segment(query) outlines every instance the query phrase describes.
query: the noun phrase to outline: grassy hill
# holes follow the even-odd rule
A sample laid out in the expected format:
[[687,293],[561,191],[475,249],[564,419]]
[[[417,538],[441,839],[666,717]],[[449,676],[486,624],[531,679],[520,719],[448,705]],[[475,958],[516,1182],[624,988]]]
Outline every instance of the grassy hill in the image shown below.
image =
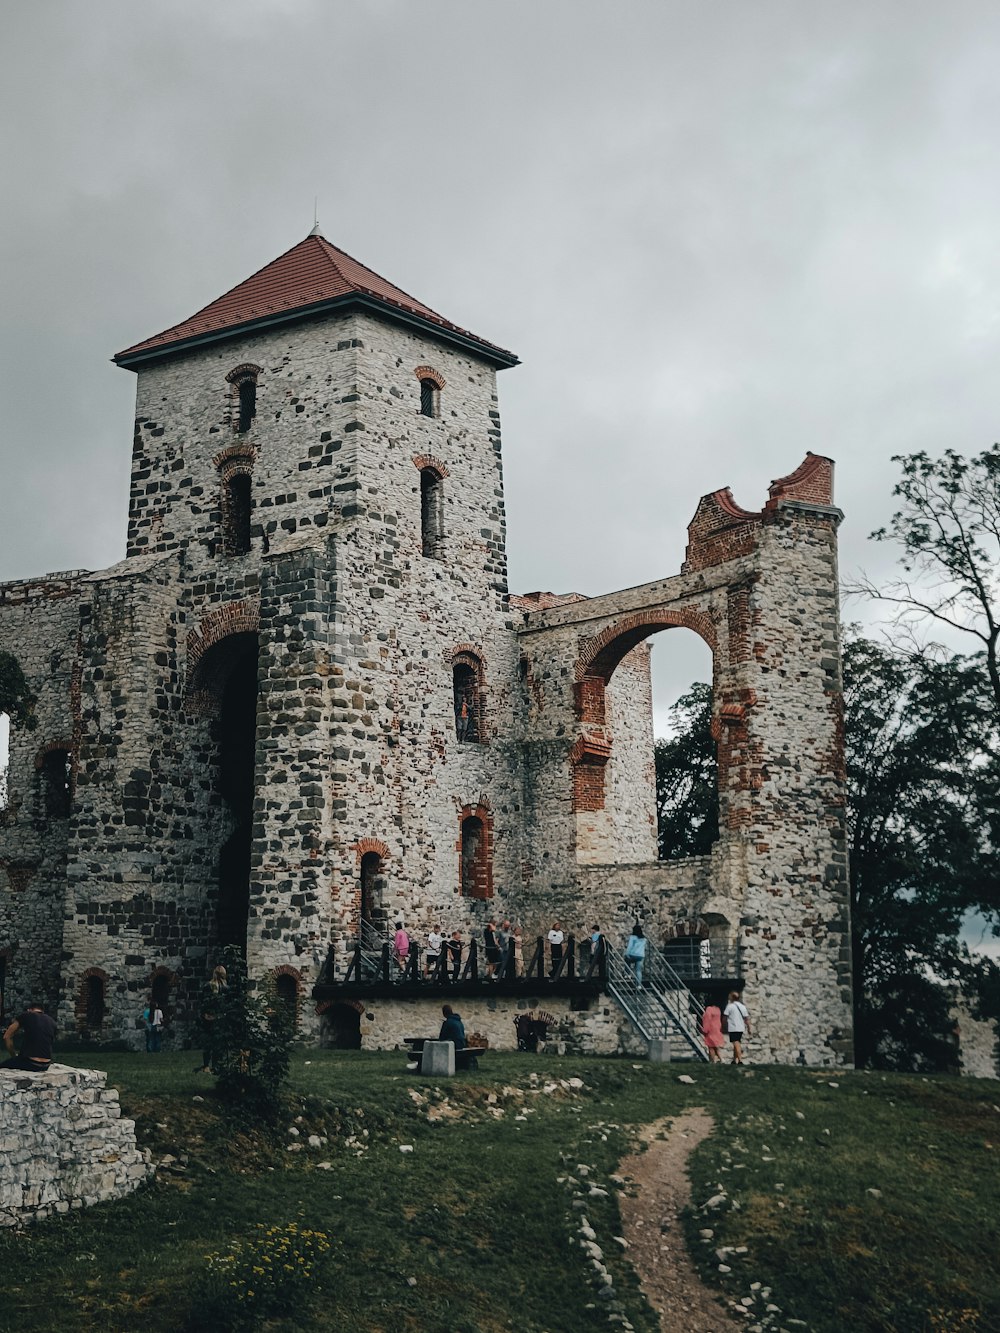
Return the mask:
[[[632,1061],[491,1053],[478,1072],[436,1081],[406,1074],[401,1053],[312,1052],[294,1059],[291,1111],[274,1138],[233,1125],[214,1098],[212,1077],[193,1073],[190,1052],[71,1058],[106,1070],[154,1158],[174,1157],[155,1184],[127,1200],[0,1237],[1,1329],[170,1330],[225,1327],[225,1309],[259,1309],[272,1266],[298,1247],[304,1274],[278,1300],[266,1328],[434,1333],[561,1332],[628,1326],[649,1333],[657,1328],[619,1243],[616,1165],[633,1144],[632,1127],[699,1105],[712,1111],[717,1129],[693,1156],[694,1204],[688,1222],[689,1244],[708,1281],[728,1300],[753,1297],[746,1326],[834,1333],[889,1329],[950,1333],[1000,1329],[996,1210],[1000,1181],[1000,1083],[763,1067],[656,1066]],[[578,1243],[572,1180],[586,1179],[586,1211],[615,1288],[611,1298]],[[252,1242],[226,1268],[206,1258]],[[330,1248],[322,1252],[303,1232],[324,1232]],[[720,1272],[719,1247],[733,1250]]]

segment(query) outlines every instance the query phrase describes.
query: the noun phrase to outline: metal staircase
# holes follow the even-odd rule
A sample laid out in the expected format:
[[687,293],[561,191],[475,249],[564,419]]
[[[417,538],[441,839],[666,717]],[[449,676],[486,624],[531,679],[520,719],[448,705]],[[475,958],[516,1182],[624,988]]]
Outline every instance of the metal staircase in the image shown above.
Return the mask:
[[613,949],[608,948],[606,958],[607,989],[646,1040],[680,1037],[684,1044],[684,1056],[707,1062],[707,1056],[700,1033],[703,1006],[689,990],[681,977],[659,953],[650,948],[644,961],[642,989],[637,988],[632,965]]

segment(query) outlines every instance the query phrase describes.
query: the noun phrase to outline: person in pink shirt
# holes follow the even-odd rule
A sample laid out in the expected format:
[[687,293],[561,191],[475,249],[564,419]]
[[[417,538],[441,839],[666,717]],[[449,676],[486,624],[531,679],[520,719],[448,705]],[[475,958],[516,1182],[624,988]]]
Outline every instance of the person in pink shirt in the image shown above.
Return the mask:
[[405,970],[410,948],[410,939],[401,922],[397,922],[394,936],[393,951],[395,959],[400,970]]
[[708,1054],[710,1063],[721,1063],[720,1051],[725,1044],[725,1038],[721,1026],[721,1013],[719,1007],[713,1004],[708,1004],[704,1009],[701,1022],[701,1032]]

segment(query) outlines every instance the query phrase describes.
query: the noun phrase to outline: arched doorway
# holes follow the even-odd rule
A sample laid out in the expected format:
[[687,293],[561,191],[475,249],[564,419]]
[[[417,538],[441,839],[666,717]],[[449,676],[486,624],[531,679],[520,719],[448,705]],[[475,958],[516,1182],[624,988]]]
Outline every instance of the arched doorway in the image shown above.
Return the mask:
[[204,831],[212,844],[205,849],[206,860],[214,866],[214,912],[209,924],[209,943],[219,949],[233,945],[245,953],[250,892],[250,864],[253,816],[258,680],[258,635],[248,630],[227,636],[210,645],[199,658],[188,691],[209,720],[207,775],[221,809]]
[[362,855],[360,867],[361,909],[362,921],[369,926],[377,928],[381,925],[384,914],[381,907],[381,877],[382,859],[378,852],[370,851]]
[[321,1045],[327,1048],[338,1049],[361,1049],[362,1039],[360,1023],[363,1010],[350,1003],[334,1003],[323,1012],[321,1019]]

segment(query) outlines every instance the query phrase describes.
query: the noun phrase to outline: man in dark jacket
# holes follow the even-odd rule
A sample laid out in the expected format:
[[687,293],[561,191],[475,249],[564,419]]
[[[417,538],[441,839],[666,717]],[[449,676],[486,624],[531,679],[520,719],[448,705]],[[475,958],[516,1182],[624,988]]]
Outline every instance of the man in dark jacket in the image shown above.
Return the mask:
[[[45,1072],[52,1062],[52,1045],[56,1030],[55,1022],[45,1013],[41,1003],[32,1002],[22,1014],[9,1026],[4,1034],[4,1043],[10,1058],[0,1068],[23,1070],[34,1072]],[[14,1038],[19,1032],[23,1034],[20,1056],[15,1054]]]
[[454,1012],[451,1005],[445,1004],[442,1009],[444,1020],[441,1026],[438,1041],[450,1041],[454,1043],[456,1052],[465,1048],[466,1044],[466,1036],[463,1022],[460,1015]]

